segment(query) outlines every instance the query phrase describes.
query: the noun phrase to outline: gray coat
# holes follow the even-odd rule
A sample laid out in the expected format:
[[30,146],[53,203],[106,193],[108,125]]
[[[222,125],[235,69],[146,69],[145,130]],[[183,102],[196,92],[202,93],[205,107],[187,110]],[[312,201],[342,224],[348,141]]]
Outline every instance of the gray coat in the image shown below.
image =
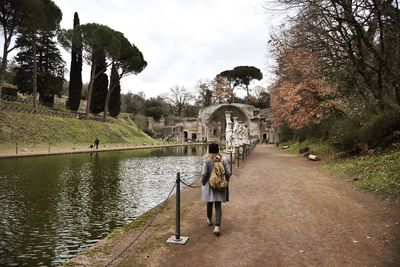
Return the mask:
[[[208,202],[219,201],[224,202],[229,201],[229,188],[223,191],[213,190],[209,185],[208,181],[210,177],[211,173],[213,169],[214,162],[212,158],[212,155],[208,154],[204,156],[204,159],[203,166],[201,174],[202,180],[202,199],[204,202]],[[222,158],[222,162],[224,166],[226,179],[229,181],[231,174],[231,172],[228,160],[226,160],[223,156]]]

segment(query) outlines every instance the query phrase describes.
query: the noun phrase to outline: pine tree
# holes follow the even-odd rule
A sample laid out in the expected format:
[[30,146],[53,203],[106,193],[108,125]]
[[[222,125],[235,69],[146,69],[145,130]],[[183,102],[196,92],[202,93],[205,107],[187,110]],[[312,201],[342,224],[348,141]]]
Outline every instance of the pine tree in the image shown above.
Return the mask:
[[33,62],[32,53],[31,38],[23,34],[21,34],[16,40],[16,46],[18,47],[19,51],[15,57],[15,59],[17,66],[15,69],[15,73],[16,73],[14,82],[17,86],[19,92],[26,94],[31,94],[33,90],[32,88],[32,84]]
[[[59,27],[60,22],[62,18],[62,13],[58,6],[51,0],[36,0],[28,1],[22,1],[24,13],[18,26],[18,32],[28,35],[31,39],[33,66],[32,77],[32,91],[33,97],[32,102],[34,111],[36,111],[37,106],[36,99],[37,93],[40,93],[38,83],[38,72],[39,72],[37,55],[41,53],[38,50],[38,46],[40,46],[38,38],[40,38],[41,33],[50,33],[57,30]],[[42,92],[42,101],[47,101],[47,97],[51,100],[50,96],[46,96]],[[48,82],[54,83],[55,82],[59,83],[60,80],[50,79]],[[50,78],[53,78],[52,74],[48,74]]]
[[110,95],[110,99],[109,101],[108,108],[110,116],[115,117],[120,113],[121,105],[121,92],[120,81],[117,68],[113,65],[112,65],[110,81],[110,88],[112,88],[112,91]]
[[74,15],[74,20],[73,24],[74,34],[72,42],[71,61],[70,77],[69,88],[69,94],[68,105],[69,109],[76,111],[79,109],[80,102],[82,91],[82,38],[81,33],[78,28],[80,24],[79,17],[76,11]]
[[106,97],[108,89],[108,77],[106,73],[106,68],[107,68],[105,56],[105,52],[104,48],[99,48],[94,50],[93,58],[97,58],[96,70],[95,74],[96,76],[93,86],[92,97],[90,105],[90,111],[95,114],[97,114],[104,111]]
[[[37,70],[38,74],[37,79],[37,84],[39,95],[39,99],[42,104],[51,105],[54,103],[54,96],[62,94],[61,93],[64,80],[65,62],[62,58],[56,43],[54,40],[55,36],[55,32],[40,32],[35,36],[36,42],[36,50]],[[32,37],[22,34],[17,38],[16,42],[19,52],[15,57],[17,64],[15,82],[18,87],[20,92],[32,94],[33,90],[32,73],[33,75],[33,58]]]

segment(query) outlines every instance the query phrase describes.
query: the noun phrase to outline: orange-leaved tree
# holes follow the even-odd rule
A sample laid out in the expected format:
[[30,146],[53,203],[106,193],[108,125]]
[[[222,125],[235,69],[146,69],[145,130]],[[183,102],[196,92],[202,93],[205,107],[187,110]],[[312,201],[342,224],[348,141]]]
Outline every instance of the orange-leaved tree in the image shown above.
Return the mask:
[[337,95],[335,87],[329,85],[320,73],[317,63],[311,51],[303,49],[282,49],[277,51],[276,57],[278,64],[276,71],[278,78],[271,90],[271,105],[275,112],[275,121],[274,123],[276,127],[283,123],[287,123],[290,128],[298,129],[311,122],[318,123],[333,113],[343,110],[345,106],[343,101]]

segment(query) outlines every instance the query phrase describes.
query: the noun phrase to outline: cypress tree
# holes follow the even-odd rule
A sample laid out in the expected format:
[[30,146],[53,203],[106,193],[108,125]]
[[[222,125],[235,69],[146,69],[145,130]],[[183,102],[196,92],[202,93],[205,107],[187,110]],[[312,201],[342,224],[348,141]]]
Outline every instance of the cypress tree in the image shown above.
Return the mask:
[[92,95],[92,97],[90,105],[90,109],[91,113],[97,114],[104,111],[105,103],[106,96],[108,91],[108,77],[106,73],[105,73],[107,68],[105,55],[105,51],[103,47],[97,48],[99,49],[94,49],[94,53],[93,57],[97,59],[96,61],[97,63],[95,67],[95,73],[96,77],[94,80]]
[[79,28],[80,23],[78,14],[76,11],[74,15],[73,28],[74,32],[72,41],[71,62],[70,76],[68,105],[69,109],[76,111],[79,109],[80,102],[82,91],[82,37]]
[[118,71],[114,64],[113,63],[111,71],[110,84],[111,91],[110,98],[108,105],[108,108],[110,116],[115,117],[120,113],[121,101],[121,93],[120,80],[119,78]]

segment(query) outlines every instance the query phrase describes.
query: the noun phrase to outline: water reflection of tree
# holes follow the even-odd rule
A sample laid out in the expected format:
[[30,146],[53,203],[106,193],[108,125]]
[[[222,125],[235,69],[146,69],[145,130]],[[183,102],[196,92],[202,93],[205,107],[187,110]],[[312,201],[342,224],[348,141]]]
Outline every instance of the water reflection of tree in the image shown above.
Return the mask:
[[118,209],[118,203],[115,196],[119,194],[118,187],[120,176],[119,165],[120,157],[116,156],[112,157],[101,157],[106,154],[99,154],[99,156],[95,157],[92,163],[92,172],[91,187],[92,189],[89,196],[89,204],[88,206],[90,214],[90,225],[96,225],[103,226],[98,229],[93,229],[93,240],[100,236],[104,237],[109,233],[111,229],[115,228],[116,224],[115,217],[111,215]]
[[[57,235],[57,226],[54,222],[58,220],[58,203],[60,199],[60,193],[64,185],[61,177],[65,170],[66,156],[43,158],[28,158],[7,160],[2,162],[0,177],[2,177],[2,189],[6,189],[7,194],[1,194],[4,198],[0,202],[5,205],[1,205],[3,224],[0,232],[3,233],[3,229],[7,229],[8,235],[5,237],[1,236],[2,242],[7,249],[7,257],[1,257],[4,261],[11,261],[5,265],[13,264],[34,266],[40,263],[47,265],[51,265],[51,259],[55,257],[54,247],[56,246],[54,237]],[[43,260],[43,254],[49,255]],[[26,257],[17,257],[22,254]],[[37,249],[40,245],[41,249]]]

